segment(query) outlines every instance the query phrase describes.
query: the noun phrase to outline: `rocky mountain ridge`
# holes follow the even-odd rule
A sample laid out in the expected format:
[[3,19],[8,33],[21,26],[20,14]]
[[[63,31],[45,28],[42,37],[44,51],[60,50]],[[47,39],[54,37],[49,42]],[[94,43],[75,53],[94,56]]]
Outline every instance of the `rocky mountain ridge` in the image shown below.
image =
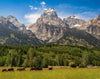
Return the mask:
[[80,19],[74,17],[76,16],[73,15],[69,17],[64,19],[64,22],[68,24],[69,26],[69,28],[75,28],[79,30],[83,30],[97,38],[100,39],[100,15],[97,16],[99,17],[94,18],[90,18],[89,21],[87,21]]
[[97,15],[99,16],[95,18],[91,18],[88,22],[89,25],[88,26],[86,31],[91,34],[95,35],[96,36],[100,36],[100,15]]
[[26,30],[26,28],[24,24],[19,23],[17,19],[14,17],[10,15],[7,17],[8,22],[9,21],[17,27],[18,27],[19,30]]
[[26,30],[26,28],[24,24],[19,23],[17,19],[14,17],[10,15],[6,18],[2,16],[0,16],[0,24],[1,24],[13,30],[18,30],[19,31]]
[[[6,18],[5,18],[1,16],[0,19],[0,24],[14,31],[24,35],[28,35],[28,37],[26,38],[33,40],[33,41],[35,40],[36,44],[44,44],[53,43],[60,44],[75,45],[91,47],[99,47],[100,45],[97,43],[100,43],[100,35],[99,37],[100,31],[99,25],[100,21],[100,16],[96,17],[98,18],[90,19],[88,22],[81,19],[79,19],[75,16],[74,15],[67,17],[69,18],[64,18],[63,20],[60,18],[58,16],[56,12],[53,8],[50,8],[46,10],[40,17],[40,18],[37,19],[36,23],[34,23],[30,25],[29,24],[28,31],[26,28],[24,24],[19,23],[17,19],[15,17],[11,16],[11,15]],[[28,44],[27,42],[30,40],[26,41],[26,44]],[[34,45],[35,43],[31,44]],[[10,37],[9,39],[11,39]],[[12,34],[11,35],[12,37]]]
[[22,33],[18,31],[16,31],[6,27],[7,26],[3,26],[1,23],[0,26],[0,45],[9,45],[13,46],[11,45],[16,46],[30,45],[40,45],[41,44],[40,40],[39,40],[34,36],[31,37],[25,33]]
[[[63,19],[63,21],[69,25],[69,28],[75,28],[80,29],[80,27],[83,27],[84,30],[85,29],[84,25],[86,24],[86,21],[81,19],[78,19],[75,15],[71,15],[73,16],[70,16],[66,18]],[[82,28],[81,28],[81,29],[82,29]]]
[[8,20],[4,17],[2,16],[0,16],[0,24],[2,24],[2,25],[7,27],[13,30],[17,30],[19,29],[15,26]]
[[62,21],[63,20],[59,18],[57,14],[53,8],[49,8],[51,9],[46,10],[36,22],[36,23],[33,24],[29,26],[29,30],[30,30],[35,34],[37,38],[47,42],[47,43],[54,42],[61,38],[63,35],[64,31],[68,25]]

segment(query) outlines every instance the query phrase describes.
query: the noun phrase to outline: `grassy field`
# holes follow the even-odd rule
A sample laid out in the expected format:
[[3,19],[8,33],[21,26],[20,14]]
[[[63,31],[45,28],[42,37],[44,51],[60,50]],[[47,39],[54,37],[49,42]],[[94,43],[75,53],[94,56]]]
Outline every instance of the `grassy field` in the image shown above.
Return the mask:
[[0,72],[0,79],[100,79],[100,69],[64,69],[62,70],[58,70],[44,71],[23,71],[17,72],[19,71],[11,72]]

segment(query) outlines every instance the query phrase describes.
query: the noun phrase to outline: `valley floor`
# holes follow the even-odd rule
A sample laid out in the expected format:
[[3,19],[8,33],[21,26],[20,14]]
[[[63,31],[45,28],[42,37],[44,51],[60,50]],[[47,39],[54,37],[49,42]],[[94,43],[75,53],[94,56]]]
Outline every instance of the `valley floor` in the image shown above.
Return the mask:
[[67,69],[57,70],[45,71],[47,70],[43,71],[26,71],[28,72],[24,71],[18,72],[19,71],[11,72],[0,72],[0,79],[100,79],[100,69],[99,68],[97,69]]

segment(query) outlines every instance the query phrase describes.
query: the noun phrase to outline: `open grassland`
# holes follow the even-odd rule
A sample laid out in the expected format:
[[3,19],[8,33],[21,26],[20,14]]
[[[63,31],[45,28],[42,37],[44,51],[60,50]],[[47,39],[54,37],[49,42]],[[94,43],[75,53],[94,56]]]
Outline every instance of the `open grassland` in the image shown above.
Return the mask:
[[49,70],[45,71],[47,70],[43,71],[23,71],[17,72],[19,71],[11,72],[0,72],[0,79],[100,79],[100,69],[63,69],[61,70],[55,70],[47,71]]

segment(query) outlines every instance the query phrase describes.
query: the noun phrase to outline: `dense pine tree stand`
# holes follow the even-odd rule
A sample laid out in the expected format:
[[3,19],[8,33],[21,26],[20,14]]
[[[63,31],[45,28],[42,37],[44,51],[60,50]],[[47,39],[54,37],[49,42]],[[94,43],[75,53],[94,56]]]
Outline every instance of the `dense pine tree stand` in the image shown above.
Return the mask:
[[100,61],[99,63],[100,59],[100,50],[96,49],[90,49],[85,47],[77,46],[60,45],[50,44],[51,45],[47,45],[31,46],[0,46],[0,66],[11,67],[43,67],[45,68],[49,66],[68,66],[75,67],[77,66],[82,67],[86,67],[87,65],[100,66]]

